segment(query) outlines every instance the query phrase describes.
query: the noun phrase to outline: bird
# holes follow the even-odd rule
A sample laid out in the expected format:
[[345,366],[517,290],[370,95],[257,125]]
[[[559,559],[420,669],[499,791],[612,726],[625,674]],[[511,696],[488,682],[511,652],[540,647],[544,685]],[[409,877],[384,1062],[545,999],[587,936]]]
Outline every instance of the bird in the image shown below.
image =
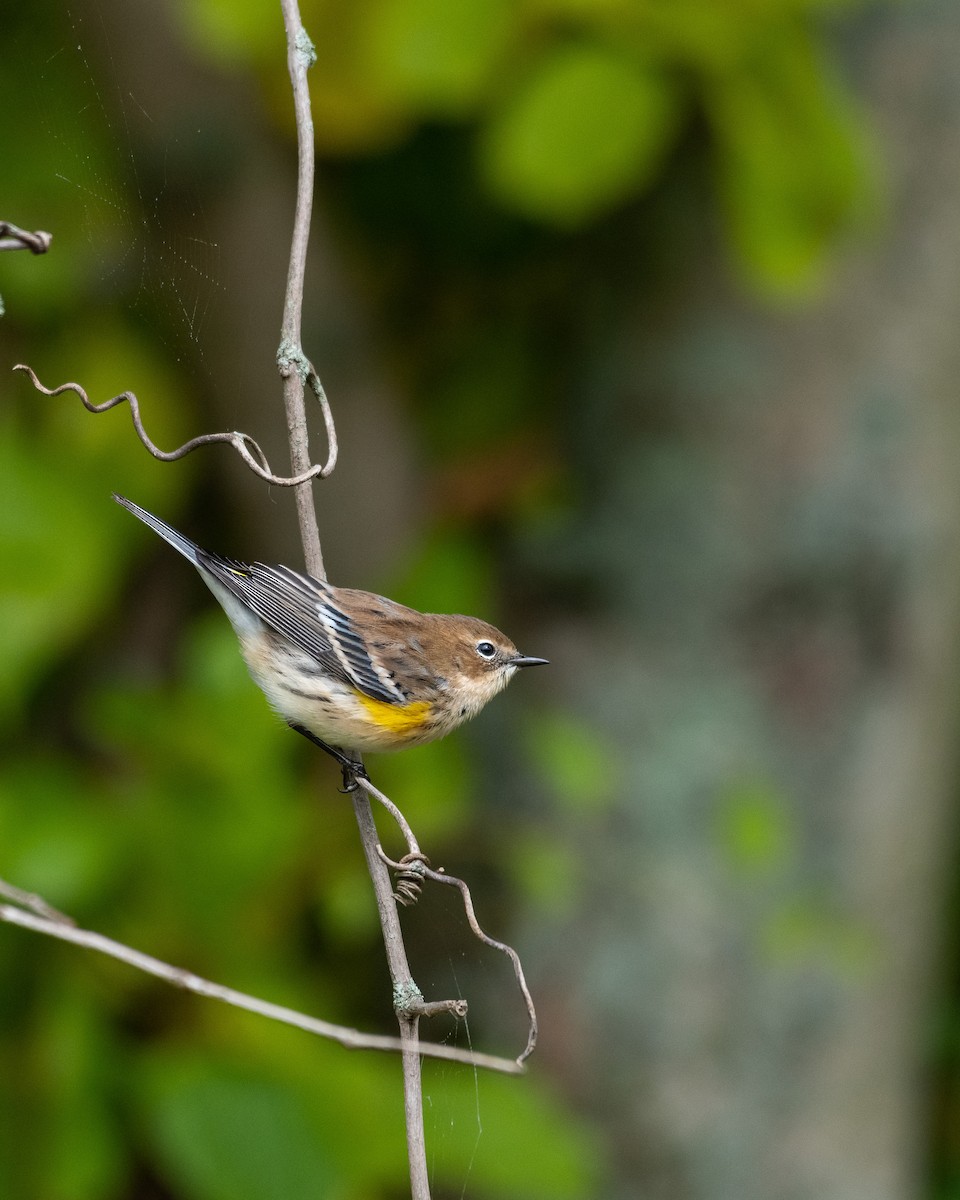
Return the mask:
[[546,659],[523,655],[506,635],[487,622],[472,616],[423,613],[368,591],[337,587],[286,566],[242,562],[205,550],[154,514],[115,492],[112,497],[191,562],[224,610],[236,634],[247,668],[272,708],[287,724],[333,757],[341,766],[345,791],[355,789],[357,776],[367,777],[359,755],[399,750],[442,738],[475,715],[506,686],[519,669],[548,664]]

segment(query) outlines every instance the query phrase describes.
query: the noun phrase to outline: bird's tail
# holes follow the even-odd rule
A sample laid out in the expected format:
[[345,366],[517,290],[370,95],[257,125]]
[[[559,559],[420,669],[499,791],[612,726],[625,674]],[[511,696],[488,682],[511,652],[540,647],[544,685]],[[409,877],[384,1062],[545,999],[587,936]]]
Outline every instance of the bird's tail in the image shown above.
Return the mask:
[[198,545],[156,516],[127,499],[119,494],[113,493],[113,499],[137,517],[152,529],[196,566],[200,567],[198,556],[200,549]]

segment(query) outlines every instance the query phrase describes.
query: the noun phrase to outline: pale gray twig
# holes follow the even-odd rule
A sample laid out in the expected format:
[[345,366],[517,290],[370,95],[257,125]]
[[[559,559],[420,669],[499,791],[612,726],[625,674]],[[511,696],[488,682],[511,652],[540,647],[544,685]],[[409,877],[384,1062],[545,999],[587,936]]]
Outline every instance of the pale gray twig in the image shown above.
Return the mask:
[[[284,399],[293,472],[300,473],[309,459],[308,438],[303,395],[305,382],[313,378],[315,393],[320,383],[301,348],[301,320],[306,258],[314,184],[314,141],[307,72],[315,60],[315,50],[302,24],[297,0],[281,0],[287,43],[288,68],[293,91],[298,141],[298,169],[297,200],[278,362],[284,381]],[[424,1001],[410,973],[389,874],[377,856],[378,840],[368,797],[356,788],[353,793],[354,810],[377,902],[400,1033],[404,1087],[404,1104],[412,1200],[429,1200],[430,1191],[427,1173],[418,1029],[419,1015],[410,1005],[413,1000]],[[311,488],[306,484],[296,489],[297,509],[307,570],[318,579],[326,578]]]
[[51,906],[39,895],[25,891],[0,879],[0,895],[5,897],[21,907],[29,910],[49,921],[68,926],[76,925],[73,919],[60,912]]
[[534,1050],[538,1035],[538,1022],[531,994],[527,985],[519,956],[515,950],[507,944],[490,937],[480,926],[476,916],[469,887],[463,880],[440,871],[431,870],[423,854],[410,855],[396,863],[390,859],[378,844],[378,854],[383,863],[391,869],[401,874],[413,871],[417,875],[435,882],[455,886],[460,890],[466,916],[471,929],[475,936],[487,945],[506,955],[512,963],[519,988],[528,1012],[528,1039],[525,1049],[516,1060],[517,1067],[521,1066]]
[[395,820],[407,844],[408,855],[415,857],[421,857],[420,847],[411,827],[400,809],[365,776],[357,775],[355,779],[357,784],[384,807]]
[[465,881],[430,868],[429,860],[422,852],[412,829],[401,810],[365,776],[358,775],[355,782],[383,806],[395,820],[407,844],[408,853],[398,862],[391,860],[378,843],[377,852],[382,862],[394,871],[398,882],[393,897],[403,905],[414,905],[419,898],[422,880],[426,879],[458,887],[461,892],[466,916],[471,929],[479,940],[504,954],[510,959],[528,1014],[529,1024],[527,1045],[517,1060],[518,1065],[523,1063],[535,1049],[538,1033],[538,1022],[532,996],[527,985],[519,955],[512,947],[491,937],[482,929],[477,920],[469,888]]
[[420,1058],[419,1019],[423,1014],[424,998],[411,973],[406,954],[401,925],[388,869],[382,860],[380,846],[369,797],[358,787],[352,793],[354,811],[369,872],[373,883],[387,961],[393,986],[394,1008],[397,1016],[403,1049],[401,1053],[404,1087],[404,1109],[411,1183],[411,1200],[430,1200],[426,1155]]
[[0,221],[0,251],[20,250],[26,249],[37,255],[47,252],[52,242],[52,234],[45,231],[37,231],[33,232],[24,230],[9,222]]
[[[301,474],[309,460],[308,437],[304,403],[304,384],[309,380],[322,404],[326,400],[318,380],[301,347],[301,319],[306,258],[314,184],[314,141],[307,73],[315,60],[315,50],[302,24],[297,0],[281,0],[287,43],[288,68],[293,91],[298,143],[297,200],[278,361],[284,381],[284,399],[293,472]],[[431,1200],[426,1158],[421,1071],[421,1048],[418,1030],[424,999],[410,973],[389,872],[378,857],[379,842],[368,796],[358,788],[352,792],[354,811],[376,898],[399,1027],[404,1088],[404,1106],[412,1200]],[[320,580],[325,575],[311,487],[306,483],[295,490],[297,509],[307,571]]]
[[240,431],[211,433],[197,436],[170,452],[161,451],[149,437],[143,424],[136,395],[131,391],[126,391],[98,404],[93,403],[82,386],[75,382],[67,382],[51,390],[42,384],[31,367],[24,364],[17,364],[12,370],[26,372],[36,389],[48,396],[56,396],[66,391],[72,391],[80,398],[85,408],[92,413],[104,413],[126,400],[129,404],[134,427],[143,445],[158,460],[166,462],[177,461],[199,447],[219,443],[230,443],[254,473],[270,484],[286,487],[301,485],[319,476],[323,477],[331,472],[335,463],[335,438],[332,444],[333,457],[324,466],[314,465],[301,474],[289,478],[272,474],[265,456],[256,441],[248,435]]
[[[336,462],[337,444],[328,401],[317,374],[302,348],[302,311],[306,265],[313,199],[315,168],[314,135],[307,72],[316,60],[315,50],[301,20],[297,0],[280,0],[287,42],[287,60],[293,95],[298,144],[298,164],[296,204],[277,364],[283,380],[283,392],[292,469],[296,476],[305,475],[310,460],[303,386],[308,382],[321,405],[327,429],[329,474]],[[305,479],[294,491],[307,571],[315,578],[326,579],[311,486]]]
[[[403,1050],[403,1043],[397,1038],[367,1033],[319,1019],[215,983],[183,969],[171,965],[96,932],[77,927],[71,919],[59,913],[40,898],[0,880],[0,893],[16,903],[0,905],[0,920],[104,954],[180,988],[208,997],[331,1040],[351,1049],[368,1049],[394,1052]],[[522,1073],[518,1064],[507,1059],[432,1043],[420,1043],[419,1052],[424,1055],[510,1074]],[[439,1005],[429,1005],[423,1015],[450,1012],[459,1015],[457,1007],[441,1001]]]

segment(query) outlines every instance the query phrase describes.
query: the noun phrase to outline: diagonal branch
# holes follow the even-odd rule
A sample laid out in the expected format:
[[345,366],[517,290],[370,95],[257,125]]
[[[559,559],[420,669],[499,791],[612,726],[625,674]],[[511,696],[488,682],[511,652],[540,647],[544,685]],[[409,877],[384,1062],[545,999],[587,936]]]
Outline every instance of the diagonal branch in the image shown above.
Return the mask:
[[[79,928],[71,919],[57,912],[40,897],[25,892],[0,880],[0,894],[16,903],[0,905],[0,921],[15,925],[104,954],[175,986],[337,1042],[347,1048],[380,1050],[394,1052],[404,1049],[401,1039],[367,1033],[319,1019],[213,982],[181,968],[173,966],[94,931]],[[524,1073],[519,1063],[499,1057],[432,1043],[421,1043],[418,1050],[425,1056],[468,1064],[510,1074]],[[459,1013],[442,1001],[438,1006],[427,1006],[424,1015],[447,1012]]]

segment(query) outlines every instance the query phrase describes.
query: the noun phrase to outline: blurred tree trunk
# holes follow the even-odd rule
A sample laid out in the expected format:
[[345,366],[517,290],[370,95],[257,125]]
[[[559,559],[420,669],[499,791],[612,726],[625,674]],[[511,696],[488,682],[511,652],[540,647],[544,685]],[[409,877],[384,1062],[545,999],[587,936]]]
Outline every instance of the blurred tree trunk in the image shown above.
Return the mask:
[[559,667],[570,702],[609,734],[623,763],[614,818],[577,833],[578,859],[605,864],[586,881],[575,921],[542,927],[539,992],[566,997],[545,1023],[562,1029],[565,1046],[551,1049],[617,1139],[620,1179],[610,1195],[658,1200],[902,1200],[925,1191],[926,1067],[949,862],[953,862],[960,597],[960,155],[960,7],[940,2],[889,11],[861,25],[852,56],[862,96],[880,132],[889,175],[889,214],[868,248],[853,254],[829,295],[811,309],[770,317],[727,290],[724,268],[690,251],[669,312],[622,311],[570,418],[591,510],[548,563],[557,585],[581,571],[599,599],[593,617],[556,632],[578,646]]

